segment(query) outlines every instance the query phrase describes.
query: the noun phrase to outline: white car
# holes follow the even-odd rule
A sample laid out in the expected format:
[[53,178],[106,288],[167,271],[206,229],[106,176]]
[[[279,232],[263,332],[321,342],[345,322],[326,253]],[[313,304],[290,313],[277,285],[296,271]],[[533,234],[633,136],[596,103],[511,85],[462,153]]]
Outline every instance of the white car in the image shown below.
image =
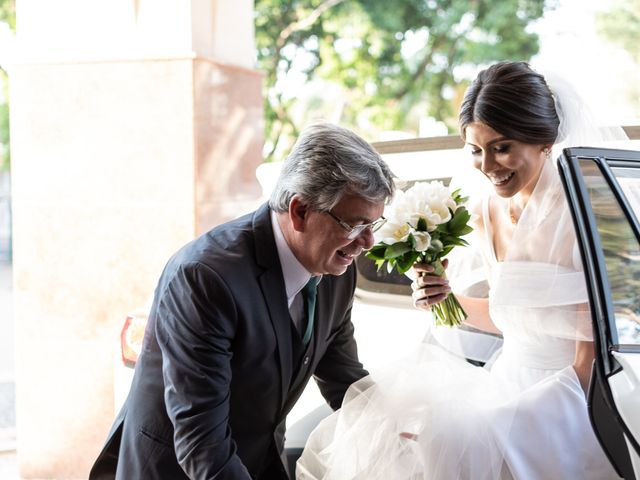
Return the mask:
[[[596,349],[596,357],[588,397],[591,422],[606,454],[620,475],[628,479],[640,478],[640,300],[640,152],[582,148],[565,150],[558,163],[577,231],[589,290]],[[357,259],[358,279],[352,316],[360,357],[366,368],[371,371],[402,356],[421,341],[429,330],[435,340],[454,352],[464,352],[470,362],[482,365],[501,345],[501,338],[468,328],[431,327],[429,315],[412,307],[410,281],[406,276],[376,270],[372,262],[363,256]],[[397,175],[408,182],[438,179],[447,183],[464,168],[465,155],[457,150],[424,152],[386,158]],[[285,448],[291,473],[311,431],[330,411],[314,382],[310,382],[302,396],[288,416]],[[125,400],[146,321],[146,308],[128,315],[121,336],[121,366],[116,369],[116,409]],[[261,164],[256,173],[266,193],[275,182],[280,164]]]

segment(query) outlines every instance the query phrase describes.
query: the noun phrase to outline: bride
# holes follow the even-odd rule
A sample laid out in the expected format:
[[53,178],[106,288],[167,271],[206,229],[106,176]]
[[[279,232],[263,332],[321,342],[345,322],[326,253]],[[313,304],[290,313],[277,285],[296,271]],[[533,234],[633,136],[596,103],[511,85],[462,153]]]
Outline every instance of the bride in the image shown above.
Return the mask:
[[[502,351],[484,367],[475,367],[427,339],[410,356],[355,383],[347,393],[342,408],[323,421],[312,434],[296,469],[297,479],[488,479],[613,479],[618,477],[601,449],[589,423],[585,396],[594,355],[586,287],[572,222],[553,159],[552,149],[561,145],[593,145],[599,130],[592,126],[586,111],[571,90],[534,71],[524,62],[500,62],[481,72],[466,92],[459,115],[460,130],[475,165],[492,186],[493,194],[476,203],[476,229],[483,270],[489,285],[489,298],[472,298],[456,291],[454,257],[448,270],[452,288],[468,314],[468,325],[504,336]],[[431,267],[417,264],[413,286],[415,307],[426,310],[446,297],[451,288],[446,279],[430,275]]]

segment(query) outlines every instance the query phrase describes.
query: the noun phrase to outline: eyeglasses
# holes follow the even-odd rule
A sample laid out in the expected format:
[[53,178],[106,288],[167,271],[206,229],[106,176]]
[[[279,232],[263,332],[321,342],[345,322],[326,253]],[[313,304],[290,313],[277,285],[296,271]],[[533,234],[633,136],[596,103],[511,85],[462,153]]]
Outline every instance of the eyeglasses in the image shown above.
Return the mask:
[[323,211],[327,214],[333,218],[342,228],[348,232],[347,239],[352,240],[359,236],[361,233],[367,229],[371,229],[372,233],[378,231],[386,221],[385,217],[381,217],[373,222],[372,223],[356,225],[354,226],[350,225],[338,217],[330,211]]

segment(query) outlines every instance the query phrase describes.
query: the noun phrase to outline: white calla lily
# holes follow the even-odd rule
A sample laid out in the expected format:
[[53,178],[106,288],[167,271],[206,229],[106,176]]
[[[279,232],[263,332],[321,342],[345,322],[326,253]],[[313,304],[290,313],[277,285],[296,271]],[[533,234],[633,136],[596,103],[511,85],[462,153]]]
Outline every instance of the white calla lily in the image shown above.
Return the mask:
[[418,231],[414,231],[412,235],[415,241],[415,250],[419,252],[424,252],[430,247],[431,243],[431,237],[428,232]]

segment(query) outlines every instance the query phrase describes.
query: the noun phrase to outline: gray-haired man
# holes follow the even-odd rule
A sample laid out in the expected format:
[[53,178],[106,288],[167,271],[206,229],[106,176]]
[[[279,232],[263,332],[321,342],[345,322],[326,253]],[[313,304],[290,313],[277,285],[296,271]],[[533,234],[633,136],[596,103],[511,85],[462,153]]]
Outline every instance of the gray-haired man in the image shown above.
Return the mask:
[[330,407],[339,408],[348,385],[368,374],[359,361],[350,316],[356,277],[354,259],[373,244],[373,231],[382,221],[383,205],[394,189],[391,171],[370,145],[351,131],[329,124],[320,124],[305,129],[286,160],[270,201],[252,213],[217,227],[183,247],[169,261],[159,281],[129,397],[115,421],[104,448],[93,467],[90,478],[199,479],[287,479],[282,460],[285,418],[313,374]]

